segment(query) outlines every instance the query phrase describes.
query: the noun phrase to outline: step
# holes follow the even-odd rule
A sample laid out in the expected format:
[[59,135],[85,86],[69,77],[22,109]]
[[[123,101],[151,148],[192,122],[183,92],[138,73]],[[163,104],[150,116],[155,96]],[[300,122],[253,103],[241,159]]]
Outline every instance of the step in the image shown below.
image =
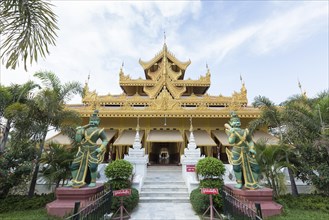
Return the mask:
[[169,170],[176,171],[180,171],[182,170],[182,166],[149,166],[148,168],[147,166],[147,170],[161,170],[159,171],[164,170]]
[[175,186],[186,186],[184,181],[154,181],[144,180],[144,184],[143,188],[144,186],[153,185],[160,185]]
[[188,192],[175,192],[169,191],[165,191],[163,192],[141,192],[140,194],[140,198],[143,197],[169,197],[178,198],[185,197],[189,197],[189,196]]
[[147,170],[147,173],[150,174],[156,174],[160,173],[158,174],[163,174],[172,173],[176,175],[182,175],[182,171],[180,170]]
[[141,192],[161,192],[165,191],[180,192],[187,192],[188,190],[186,186],[185,185],[183,186],[171,185],[173,186],[163,185],[159,185],[151,186],[153,185],[149,185],[146,187],[144,186],[141,190]]
[[190,203],[190,201],[189,197],[179,197],[175,198],[169,197],[140,197],[139,202],[142,203]]

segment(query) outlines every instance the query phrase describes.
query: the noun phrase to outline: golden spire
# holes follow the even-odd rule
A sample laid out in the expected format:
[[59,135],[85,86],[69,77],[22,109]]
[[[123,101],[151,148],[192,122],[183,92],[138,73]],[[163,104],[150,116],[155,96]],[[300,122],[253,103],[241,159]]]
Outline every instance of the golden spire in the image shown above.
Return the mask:
[[207,77],[209,74],[210,76],[210,70],[208,66],[208,63],[206,63],[207,74],[206,72]]
[[85,85],[83,89],[82,98],[84,98],[88,93],[89,95],[89,86],[88,86],[90,78],[90,71],[87,78],[86,82],[85,80]]
[[190,132],[193,132],[193,126],[192,121],[192,117],[190,117]]

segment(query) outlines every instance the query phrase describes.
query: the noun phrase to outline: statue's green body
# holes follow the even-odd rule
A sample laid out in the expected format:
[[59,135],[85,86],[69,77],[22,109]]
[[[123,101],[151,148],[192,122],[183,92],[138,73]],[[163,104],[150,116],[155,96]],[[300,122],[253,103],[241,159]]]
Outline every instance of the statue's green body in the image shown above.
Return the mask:
[[[82,187],[86,184],[85,181],[88,169],[89,167],[91,178],[91,183],[87,186],[92,187],[96,186],[97,168],[99,163],[102,162],[105,151],[106,146],[108,142],[104,129],[98,128],[100,121],[97,115],[99,111],[95,111],[93,115],[90,118],[89,124],[82,127],[78,127],[75,138],[76,141],[79,145],[79,149],[77,153],[71,166],[72,180],[69,185],[76,188]],[[96,143],[98,139],[102,139],[102,143],[99,148]]]
[[225,130],[228,136],[229,143],[233,146],[232,150],[227,149],[226,151],[230,162],[233,166],[234,171],[237,183],[234,188],[241,188],[244,186],[248,189],[255,189],[259,188],[258,181],[259,172],[260,172],[259,166],[255,158],[256,152],[254,148],[254,144],[249,133],[248,129],[241,129],[240,126],[241,125],[240,120],[236,114],[232,112],[231,120],[230,118],[229,124],[225,124]]

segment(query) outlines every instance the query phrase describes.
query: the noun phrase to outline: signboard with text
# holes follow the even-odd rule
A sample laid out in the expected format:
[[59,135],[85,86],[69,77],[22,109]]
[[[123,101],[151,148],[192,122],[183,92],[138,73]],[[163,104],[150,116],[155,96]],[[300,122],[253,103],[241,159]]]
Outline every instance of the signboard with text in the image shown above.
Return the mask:
[[131,195],[131,189],[120,189],[122,190],[117,190],[113,191],[113,196],[119,197],[120,196],[127,196]]
[[201,188],[201,193],[204,194],[211,195],[215,195],[219,194],[218,189],[219,188]]
[[186,165],[186,172],[195,172],[195,165]]

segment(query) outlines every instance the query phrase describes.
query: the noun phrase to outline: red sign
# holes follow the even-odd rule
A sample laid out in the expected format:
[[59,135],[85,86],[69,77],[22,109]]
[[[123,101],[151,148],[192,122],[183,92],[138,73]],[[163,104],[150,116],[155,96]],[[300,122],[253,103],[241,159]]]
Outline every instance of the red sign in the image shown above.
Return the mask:
[[219,194],[218,189],[219,188],[201,188],[201,192],[202,194],[215,195]]
[[113,191],[113,196],[118,196],[116,197],[123,196],[127,196],[131,195],[131,189],[124,189],[120,190],[117,190]]
[[195,172],[195,165],[186,165],[186,172]]

